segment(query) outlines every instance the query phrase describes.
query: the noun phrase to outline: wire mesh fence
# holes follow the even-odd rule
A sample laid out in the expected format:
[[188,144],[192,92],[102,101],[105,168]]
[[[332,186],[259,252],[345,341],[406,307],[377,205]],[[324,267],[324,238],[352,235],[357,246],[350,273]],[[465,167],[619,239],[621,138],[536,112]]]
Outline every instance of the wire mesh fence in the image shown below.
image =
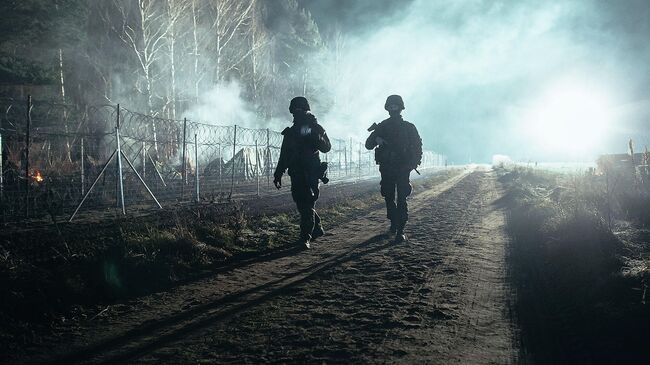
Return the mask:
[[[221,126],[193,121],[156,118],[113,105],[68,105],[46,101],[0,99],[0,162],[0,213],[4,223],[38,218],[69,219],[79,209],[86,212],[101,211],[110,208],[137,210],[192,201],[221,202],[244,196],[272,194],[273,171],[279,156],[283,136],[279,132],[264,128],[254,129],[237,126]],[[360,141],[333,138],[331,151],[321,157],[329,166],[328,175],[335,181],[364,178],[378,174],[372,151],[366,150]],[[444,166],[445,156],[425,150],[422,167]]]

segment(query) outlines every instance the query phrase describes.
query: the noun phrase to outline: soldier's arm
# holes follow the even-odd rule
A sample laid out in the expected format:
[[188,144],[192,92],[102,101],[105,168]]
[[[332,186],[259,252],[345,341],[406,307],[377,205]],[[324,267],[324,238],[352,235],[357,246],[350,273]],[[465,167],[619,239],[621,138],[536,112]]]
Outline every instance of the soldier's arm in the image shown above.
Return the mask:
[[286,128],[282,133],[284,137],[281,145],[280,154],[274,174],[274,179],[279,181],[287,168],[288,150],[287,133],[290,128]]
[[324,153],[328,153],[331,149],[331,143],[324,129],[322,135],[319,136],[319,140],[317,144],[317,147],[320,152]]
[[411,139],[409,142],[411,146],[412,156],[412,163],[414,169],[421,164],[422,157],[423,153],[422,148],[422,140],[416,128],[413,124],[411,134]]
[[374,149],[377,145],[377,140],[376,142],[377,137],[376,130],[372,132],[368,138],[365,143],[365,148],[369,150],[370,150]]
[[321,125],[317,125],[314,128],[316,133],[312,133],[313,142],[316,149],[323,153],[328,153],[331,149],[331,143],[324,129]]

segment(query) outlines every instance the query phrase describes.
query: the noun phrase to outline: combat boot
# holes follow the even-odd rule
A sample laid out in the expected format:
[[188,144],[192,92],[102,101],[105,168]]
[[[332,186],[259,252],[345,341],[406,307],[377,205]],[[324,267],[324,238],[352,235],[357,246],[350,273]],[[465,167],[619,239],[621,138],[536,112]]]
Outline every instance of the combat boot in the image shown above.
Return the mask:
[[310,235],[305,235],[307,236],[303,236],[298,240],[297,244],[300,246],[302,246],[306,249],[310,249],[310,245],[311,237]]
[[396,234],[397,230],[397,225],[395,223],[391,222],[389,229],[389,234],[392,235]]
[[318,238],[323,236],[325,233],[322,227],[323,226],[316,226],[313,231],[311,236],[313,237],[310,239],[314,240]]
[[406,235],[404,234],[403,230],[399,229],[400,230],[397,230],[394,241],[396,243],[401,243],[406,241],[407,239]]

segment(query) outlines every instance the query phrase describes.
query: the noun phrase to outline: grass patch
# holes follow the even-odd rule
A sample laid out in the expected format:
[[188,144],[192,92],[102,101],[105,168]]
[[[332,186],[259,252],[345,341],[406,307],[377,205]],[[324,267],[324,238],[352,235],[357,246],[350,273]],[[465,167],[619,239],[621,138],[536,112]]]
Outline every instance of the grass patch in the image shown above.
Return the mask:
[[621,255],[625,250],[625,246],[613,231],[619,216],[598,177],[589,175],[565,175],[529,169],[516,168],[512,170],[499,170],[500,179],[507,191],[502,201],[509,211],[507,229],[512,240],[509,252],[509,265],[517,296],[516,310],[521,328],[525,354],[524,359],[539,363],[627,363],[646,358],[645,345],[650,338],[647,330],[650,326],[650,312],[637,289],[643,287],[644,275],[623,275],[625,263]]

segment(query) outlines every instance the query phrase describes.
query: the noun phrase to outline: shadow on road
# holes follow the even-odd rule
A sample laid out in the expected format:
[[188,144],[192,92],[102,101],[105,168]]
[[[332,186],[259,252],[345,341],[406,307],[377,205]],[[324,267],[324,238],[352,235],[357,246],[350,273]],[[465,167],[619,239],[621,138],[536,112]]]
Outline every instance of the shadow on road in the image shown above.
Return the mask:
[[[393,245],[391,241],[385,242],[388,236],[381,234],[353,246],[348,250],[325,261],[315,263],[305,268],[289,274],[280,279],[226,296],[152,323],[145,324],[120,335],[105,339],[95,344],[58,357],[49,363],[72,363],[90,360],[94,358],[100,363],[120,363],[133,359],[167,344],[186,337],[192,333],[229,318],[234,315],[286,293],[310,280],[315,278],[332,268],[365,255],[380,251]],[[220,268],[217,272],[228,271],[262,261],[267,261],[298,253],[301,248],[293,248]]]

